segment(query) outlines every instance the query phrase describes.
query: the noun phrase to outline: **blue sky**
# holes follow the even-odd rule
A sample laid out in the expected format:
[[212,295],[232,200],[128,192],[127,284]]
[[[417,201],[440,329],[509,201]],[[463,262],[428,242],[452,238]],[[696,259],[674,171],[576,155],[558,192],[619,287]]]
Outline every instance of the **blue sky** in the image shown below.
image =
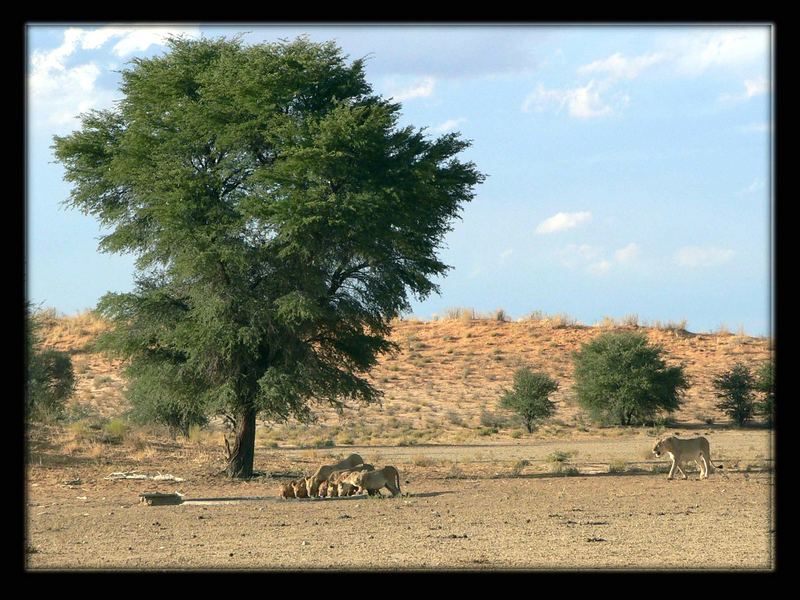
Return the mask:
[[77,114],[92,108],[111,108],[118,95],[119,73],[132,58],[162,54],[166,34],[217,37],[244,33],[245,42],[255,43],[308,34],[313,41],[335,40],[351,59],[367,56],[366,75],[377,93],[403,103],[401,125],[425,126],[430,137],[457,130],[474,145],[462,154],[488,176],[447,237],[440,255],[452,269],[440,282],[441,294],[413,303],[413,315],[426,319],[459,305],[487,312],[502,307],[515,318],[531,312],[567,313],[585,325],[636,313],[641,321],[686,320],[690,331],[714,331],[722,325],[754,335],[770,335],[772,163],[772,29],[764,24],[721,26],[381,26],[353,25],[241,26],[96,24],[28,27],[27,286],[30,301],[70,314],[92,307],[105,292],[132,289],[134,257],[98,253],[99,228],[94,219],[62,205],[70,190],[51,154],[52,135],[64,135],[78,126]]

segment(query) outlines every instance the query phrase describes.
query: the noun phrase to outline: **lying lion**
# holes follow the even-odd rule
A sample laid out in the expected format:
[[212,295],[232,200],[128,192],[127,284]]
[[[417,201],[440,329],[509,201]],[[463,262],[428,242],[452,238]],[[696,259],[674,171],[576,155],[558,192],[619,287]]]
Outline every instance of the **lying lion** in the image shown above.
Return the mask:
[[389,465],[381,469],[370,471],[353,472],[340,481],[340,486],[347,484],[354,486],[356,489],[356,493],[361,493],[365,490],[371,495],[379,494],[381,488],[385,487],[395,496],[401,493],[399,473],[395,467]]
[[362,464],[364,460],[357,454],[352,454],[337,464],[320,466],[318,470],[313,475],[307,479],[307,484],[306,493],[308,497],[318,496],[319,487],[323,480],[327,480],[334,471],[349,469]]

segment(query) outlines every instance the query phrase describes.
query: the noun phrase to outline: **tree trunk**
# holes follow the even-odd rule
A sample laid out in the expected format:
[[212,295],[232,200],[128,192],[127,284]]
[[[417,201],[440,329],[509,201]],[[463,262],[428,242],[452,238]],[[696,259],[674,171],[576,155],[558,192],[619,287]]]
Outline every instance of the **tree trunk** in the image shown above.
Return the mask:
[[252,478],[253,470],[256,423],[256,412],[253,407],[249,406],[237,411],[236,416],[235,443],[230,455],[226,472],[229,477],[236,478]]

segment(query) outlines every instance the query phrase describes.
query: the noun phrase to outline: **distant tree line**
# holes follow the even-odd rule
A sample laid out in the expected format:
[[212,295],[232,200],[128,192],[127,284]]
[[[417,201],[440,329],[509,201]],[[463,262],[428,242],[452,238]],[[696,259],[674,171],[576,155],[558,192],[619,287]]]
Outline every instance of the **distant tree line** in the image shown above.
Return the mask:
[[[589,415],[592,420],[603,425],[652,425],[663,413],[670,414],[679,408],[690,385],[682,365],[668,366],[664,359],[665,350],[661,346],[649,344],[646,334],[637,332],[608,332],[598,336],[573,353],[575,397],[578,403]],[[774,360],[768,360],[754,375],[746,365],[739,363],[727,371],[714,377],[713,382],[719,402],[715,405],[740,427],[760,415],[770,427],[774,420]],[[501,396],[500,407],[515,411],[529,432],[554,413],[554,405],[548,397],[558,389],[558,383],[545,373],[535,371],[528,366],[515,371],[513,387]]]

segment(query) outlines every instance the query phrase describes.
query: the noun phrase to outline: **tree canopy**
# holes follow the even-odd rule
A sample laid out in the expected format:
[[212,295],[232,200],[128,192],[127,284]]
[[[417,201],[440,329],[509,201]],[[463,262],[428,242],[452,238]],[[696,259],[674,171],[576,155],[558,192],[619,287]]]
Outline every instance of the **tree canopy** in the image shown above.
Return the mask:
[[529,434],[533,432],[538,422],[552,416],[555,411],[555,405],[548,397],[558,389],[558,383],[551,378],[545,373],[536,372],[527,366],[516,370],[513,376],[513,386],[511,390],[506,390],[502,396],[500,403],[502,407],[512,410],[518,414]]
[[607,332],[582,345],[580,351],[572,353],[575,367],[575,390],[578,402],[595,419],[606,423],[623,425],[644,424],[652,421],[660,411],[672,412],[680,406],[683,391],[689,387],[681,366],[667,366],[662,357],[663,347],[648,344],[647,334],[634,332]]
[[349,401],[375,402],[381,395],[363,376],[392,345],[387,339],[391,319],[409,310],[412,296],[421,299],[438,290],[433,280],[449,268],[435,255],[463,204],[474,197],[473,187],[484,179],[473,163],[455,158],[471,144],[453,132],[430,140],[423,130],[398,126],[400,105],[375,95],[365,79],[363,59],[349,62],[335,43],[311,43],[307,38],[246,46],[238,39],[174,39],[163,56],[136,59],[122,73],[122,98],[114,109],[83,114],[79,131],[54,139],[54,151],[73,187],[67,204],[97,218],[110,232],[101,238],[99,248],[107,252],[132,253],[137,256],[134,292],[104,295],[97,309],[116,324],[102,345],[128,359],[132,398],[229,415],[235,421],[236,441],[227,472],[235,477],[251,474],[256,414],[275,420],[313,418],[310,400],[342,408]]
[[712,381],[715,389],[715,394],[719,400],[715,405],[732,419],[738,426],[742,426],[753,417],[756,409],[755,393],[757,382],[748,366],[742,363],[736,363],[733,367],[721,374],[714,376]]

